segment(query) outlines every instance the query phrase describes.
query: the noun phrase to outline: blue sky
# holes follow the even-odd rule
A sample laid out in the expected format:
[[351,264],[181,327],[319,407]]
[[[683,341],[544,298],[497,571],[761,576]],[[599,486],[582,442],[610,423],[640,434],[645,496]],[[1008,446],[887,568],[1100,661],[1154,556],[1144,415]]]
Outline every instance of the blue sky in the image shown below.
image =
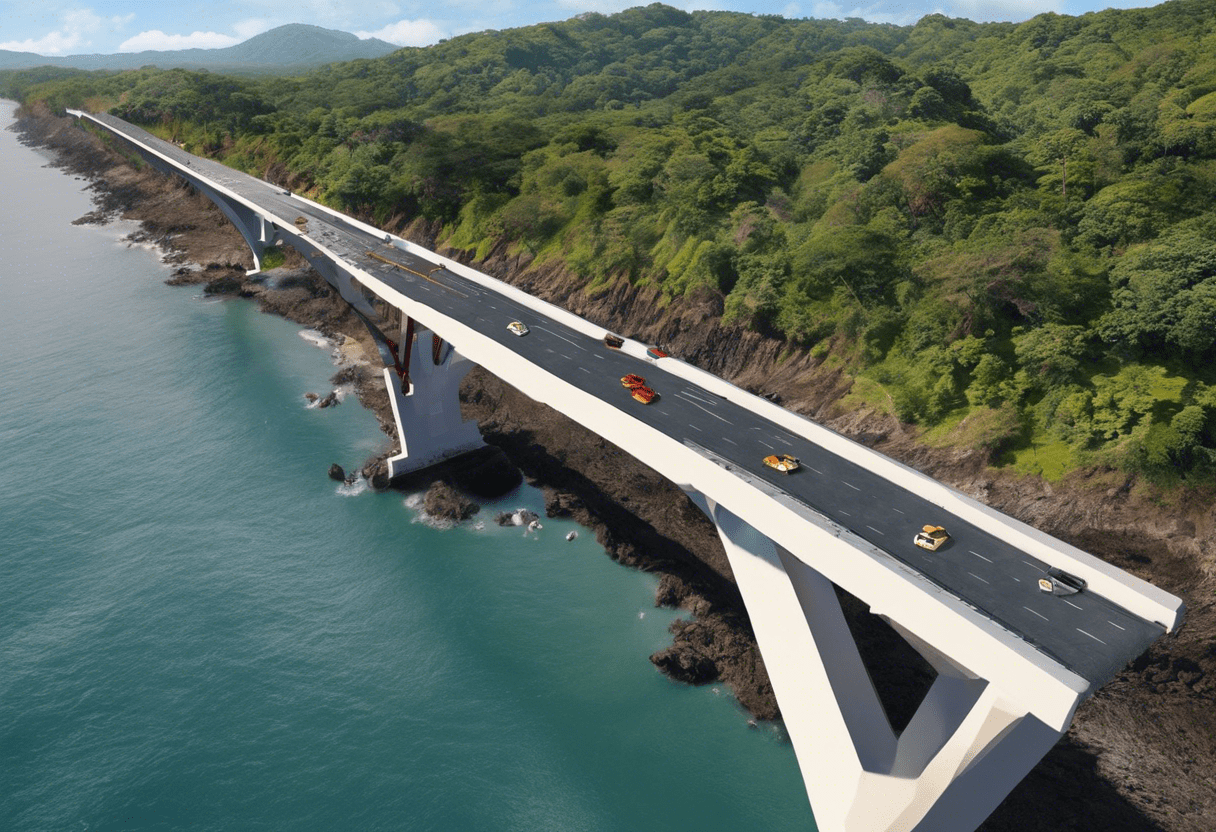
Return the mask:
[[[645,3],[638,0],[450,0],[441,3],[405,0],[143,0],[0,0],[0,49],[55,55],[141,51],[147,49],[214,48],[232,45],[271,28],[288,23],[306,23],[376,37],[403,46],[425,46],[454,35],[489,29],[503,29],[568,18],[590,11],[610,13]],[[716,9],[799,18],[835,18],[858,17],[874,22],[911,24],[926,14],[937,13],[979,21],[1022,21],[1046,11],[1075,15],[1111,7],[1144,7],[1155,3],[1131,0],[775,0],[667,0],[668,5],[688,10]]]

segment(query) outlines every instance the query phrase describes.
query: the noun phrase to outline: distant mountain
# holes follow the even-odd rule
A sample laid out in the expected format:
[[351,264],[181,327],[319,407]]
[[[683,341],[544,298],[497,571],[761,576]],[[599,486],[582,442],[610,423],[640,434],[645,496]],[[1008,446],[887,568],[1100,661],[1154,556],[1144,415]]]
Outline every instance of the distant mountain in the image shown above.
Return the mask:
[[303,24],[288,24],[255,36],[231,47],[212,49],[193,49],[48,57],[26,52],[0,51],[0,69],[20,69],[41,66],[67,67],[87,70],[106,69],[131,69],[150,65],[162,68],[204,69],[229,72],[262,73],[303,70],[329,63],[380,57],[397,50],[397,46],[375,38],[361,39],[350,33]]

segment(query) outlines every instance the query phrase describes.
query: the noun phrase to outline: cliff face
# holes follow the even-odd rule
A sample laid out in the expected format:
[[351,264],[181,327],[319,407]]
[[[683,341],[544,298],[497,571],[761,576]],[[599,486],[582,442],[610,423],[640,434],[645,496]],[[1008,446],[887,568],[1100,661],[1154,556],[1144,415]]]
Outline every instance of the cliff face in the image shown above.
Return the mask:
[[[668,304],[653,290],[619,282],[596,294],[587,294],[559,266],[536,266],[500,247],[474,266],[617,331],[653,343],[759,394],[779,393],[785,405],[1187,599],[1189,614],[1182,631],[1163,640],[1080,708],[1071,731],[981,828],[988,830],[1168,830],[1210,832],[1216,812],[1216,717],[1216,606],[1211,602],[1216,556],[1216,516],[1210,494],[1160,494],[1109,469],[1085,471],[1056,486],[990,469],[983,450],[932,448],[887,415],[845,411],[839,404],[851,383],[806,351],[791,351],[782,343],[720,324],[721,299],[709,293]],[[462,391],[466,416],[477,418],[488,441],[500,447],[547,495],[549,513],[569,515],[594,529],[611,556],[625,564],[662,573],[658,602],[687,608],[692,616],[673,628],[674,644],[652,658],[664,671],[696,683],[718,678],[731,685],[743,705],[759,717],[779,714],[715,529],[677,488],[631,457],[479,369],[469,376]],[[65,167],[95,178],[99,209],[91,220],[118,214],[144,222],[144,237],[167,247],[170,259],[195,261],[206,269],[181,276],[259,298],[264,308],[331,332],[367,341],[361,327],[318,277],[303,272],[272,291],[243,279],[250,259],[238,234],[206,199],[148,169],[137,170],[70,123],[42,113],[21,120],[27,139],[59,150]],[[922,662],[856,600],[844,597],[845,607],[895,724],[905,723],[930,677]],[[386,422],[387,398],[368,383],[366,401]],[[414,223],[404,235],[434,248],[433,229]],[[464,252],[442,252],[468,262]]]

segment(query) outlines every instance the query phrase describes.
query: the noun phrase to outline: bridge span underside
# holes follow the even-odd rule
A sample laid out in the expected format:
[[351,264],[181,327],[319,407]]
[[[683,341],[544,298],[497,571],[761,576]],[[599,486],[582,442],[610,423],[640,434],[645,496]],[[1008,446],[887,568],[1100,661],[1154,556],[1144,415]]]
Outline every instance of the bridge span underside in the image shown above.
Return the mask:
[[[181,176],[217,203],[249,243],[257,267],[268,247],[286,244],[298,250],[362,317],[380,348],[402,449],[390,462],[394,475],[427,466],[480,445],[476,427],[461,421],[456,388],[467,369],[478,363],[525,393],[582,423],[677,483],[716,524],[746,606],[803,774],[818,826],[824,832],[964,832],[975,828],[1067,729],[1077,705],[1161,635],[1179,626],[1182,601],[1079,550],[988,508],[923,475],[678,360],[648,353],[645,345],[626,339],[618,350],[605,347],[606,330],[451,260],[253,177],[197,157],[111,116],[69,111],[127,142],[159,169]],[[843,617],[834,586],[864,601],[934,668],[937,677],[905,729],[894,731]],[[1084,592],[1067,597],[1041,592],[1037,582],[1055,568],[1086,580]],[[617,379],[628,373],[643,375],[662,396],[648,407],[631,400]],[[935,553],[912,546],[912,536],[928,521],[948,527],[952,539]],[[772,452],[790,452],[803,462],[793,474],[779,474],[760,461]],[[526,338],[507,331],[512,320],[528,325]]]

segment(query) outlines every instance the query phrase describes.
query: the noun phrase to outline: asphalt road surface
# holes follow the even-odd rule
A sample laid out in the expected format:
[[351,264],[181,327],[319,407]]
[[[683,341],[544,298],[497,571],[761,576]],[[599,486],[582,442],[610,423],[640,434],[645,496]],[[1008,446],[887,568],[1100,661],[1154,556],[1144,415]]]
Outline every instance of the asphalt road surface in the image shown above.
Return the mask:
[[[721,465],[724,461],[872,544],[1018,635],[1064,666],[1099,687],[1164,633],[1164,627],[1144,620],[1090,590],[1060,597],[1041,592],[1037,583],[1049,566],[1014,546],[856,464],[745,409],[663,370],[658,363],[624,354],[425,259],[386,245],[383,240],[294,198],[276,186],[190,154],[112,116],[95,116],[119,132],[143,141],[192,170],[224,186],[292,223],[298,215],[308,218],[308,237],[404,294],[463,322],[601,401],[693,447],[708,449]],[[951,538],[937,553],[923,550],[911,542],[924,523],[945,526]],[[629,372],[643,376],[660,397],[649,406],[636,402],[619,381]],[[764,455],[791,453],[802,461],[800,470],[785,475],[762,464]],[[530,330],[526,336],[513,335],[506,327],[512,321],[522,321]],[[368,252],[394,260],[402,269],[369,256]]]

